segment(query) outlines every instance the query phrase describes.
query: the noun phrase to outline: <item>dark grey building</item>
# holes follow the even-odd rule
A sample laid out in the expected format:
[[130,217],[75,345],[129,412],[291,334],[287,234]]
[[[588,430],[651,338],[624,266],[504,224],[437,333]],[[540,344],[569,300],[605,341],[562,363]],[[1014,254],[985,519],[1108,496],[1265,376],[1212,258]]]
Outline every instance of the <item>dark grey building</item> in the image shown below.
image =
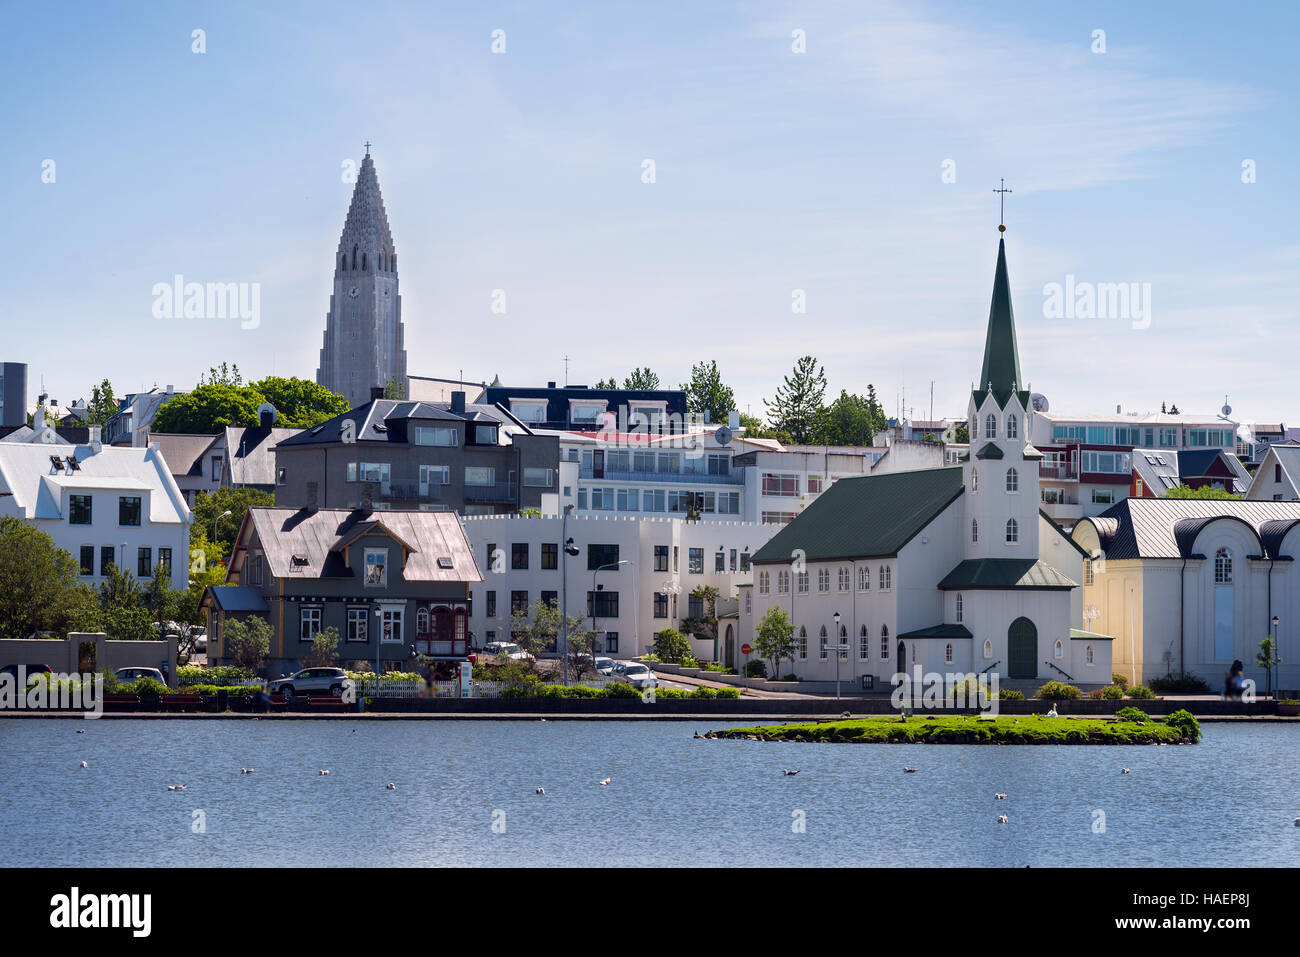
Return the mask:
[[0,364],[0,426],[9,427],[20,427],[26,424],[27,365],[24,363],[6,362]]
[[464,393],[455,392],[449,404],[386,399],[375,395],[368,403],[275,445],[277,507],[302,507],[449,510],[464,514],[506,514],[543,505],[543,495],[558,495],[558,437],[537,435],[498,405],[466,404]]
[[[508,409],[514,417],[538,429],[566,431],[586,431],[612,427],[624,431],[635,426],[671,434],[686,431],[687,411],[686,392],[681,390],[640,390],[591,388],[584,385],[567,385],[560,387],[553,381],[545,387],[510,387],[495,383],[484,390],[483,401]],[[604,426],[602,416],[614,415],[614,421]]]

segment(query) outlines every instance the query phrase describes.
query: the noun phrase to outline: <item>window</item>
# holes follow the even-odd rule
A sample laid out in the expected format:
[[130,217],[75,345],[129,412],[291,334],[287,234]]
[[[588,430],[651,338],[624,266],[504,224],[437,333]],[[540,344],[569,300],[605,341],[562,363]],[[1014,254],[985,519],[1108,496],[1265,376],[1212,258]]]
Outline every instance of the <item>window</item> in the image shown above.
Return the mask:
[[972,518],[971,525],[971,543],[978,543],[979,540],[978,535],[978,521]]
[[987,439],[995,439],[997,436],[997,421],[995,415],[991,413],[986,416],[985,423],[985,431]]
[[783,594],[788,594],[790,590],[790,573],[786,570],[778,570],[778,593]]
[[1016,414],[1009,414],[1006,423],[1006,438],[1013,439],[1018,437],[1018,420]]
[[529,592],[526,590],[511,590],[511,615],[527,615],[529,610]]
[[503,561],[503,555],[498,559],[498,551],[496,543],[489,543],[486,548],[486,560],[488,569],[493,572],[504,571],[504,566],[498,568],[498,561]]
[[805,626],[800,627],[798,646],[798,655],[800,659],[806,660],[807,656],[807,631]]
[[799,495],[799,477],[797,473],[763,473],[761,477],[762,485],[762,494],[766,495],[791,497]]
[[818,589],[819,593],[825,593],[829,592],[830,586],[830,574],[829,569],[818,569]]
[[759,594],[765,595],[770,593],[770,573],[767,571],[760,571],[758,574],[758,588]]
[[691,619],[699,619],[703,617],[704,611],[703,599],[693,594],[688,597],[688,608],[687,617]]
[[115,547],[110,545],[100,547],[100,575],[107,575],[110,568],[116,564],[115,553]]
[[277,486],[284,486],[287,482],[287,473],[286,468],[280,466],[277,470],[276,482]]
[[1110,488],[1092,488],[1092,502],[1099,504],[1110,504],[1114,502],[1114,490]]
[[659,572],[667,572],[669,569],[668,559],[669,553],[669,547],[666,545],[654,545],[654,571]]
[[94,574],[94,545],[84,545],[80,547],[80,575],[87,576]]
[[741,573],[750,571],[751,557],[749,551],[746,549],[740,553],[740,569]]
[[613,565],[619,561],[619,546],[615,544],[588,544],[588,570],[596,570],[607,565]]
[[819,659],[824,660],[828,658],[828,650],[827,631],[824,625],[822,626],[819,633]]
[[219,482],[221,478],[222,472],[223,456],[212,456],[211,463],[211,480],[214,482]]
[[149,547],[139,547],[137,550],[137,578],[142,579],[146,579],[152,577],[152,549]]
[[667,593],[654,593],[653,616],[658,619],[666,619],[668,616],[668,597]]
[[972,494],[978,493],[978,473],[976,468],[972,467],[971,474],[971,488]]
[[416,445],[450,447],[458,446],[458,434],[456,429],[450,428],[416,427],[415,432]]
[[1054,658],[1058,660],[1063,659],[1063,643],[1058,639],[1054,644]]
[[749,589],[744,589],[744,610],[746,615],[752,614],[752,596]]
[[158,567],[167,569],[169,574],[172,566],[172,548],[160,547],[158,550]]
[[619,637],[617,632],[610,631],[605,633],[605,653],[611,655],[618,654]]
[[1007,469],[1006,478],[1006,491],[1009,493],[1018,493],[1018,472],[1013,466]]
[[969,431],[972,441],[978,438],[979,434],[978,425],[978,416],[974,414],[971,418]]
[[726,571],[726,553],[723,551],[719,551],[715,553],[715,573],[722,573]]
[[859,642],[859,659],[866,661],[869,657],[869,633],[866,625],[862,625],[860,629]]
[[300,641],[311,642],[321,630],[321,619],[322,609],[318,607],[300,607]]
[[808,494],[815,494],[820,493],[823,489],[823,480],[821,476],[817,475],[808,475],[807,480]]
[[892,586],[892,570],[890,566],[886,565],[881,565],[878,572],[879,586],[880,590],[889,590]]
[[1093,646],[1089,645],[1086,648],[1086,664],[1090,666],[1094,665],[1094,655]]
[[474,425],[474,444],[481,445],[493,445],[497,444],[497,440],[498,430],[496,425]]
[[632,489],[618,488],[616,495],[616,508],[620,511],[638,511],[640,492],[636,489]]
[[495,590],[489,590],[485,592],[485,613],[487,618],[495,618],[497,615],[497,596]]
[[417,610],[416,617],[416,636],[429,634],[429,610],[425,607],[421,607]]
[[555,483],[554,470],[547,468],[533,468],[525,467],[523,471],[523,485],[531,487],[551,488]]
[[88,495],[73,495],[69,496],[69,525],[92,525],[92,496]]
[[848,656],[847,629],[845,625],[840,625],[839,634],[837,638],[837,645],[841,646],[838,652],[839,658],[843,661],[848,660]]
[[857,568],[858,578],[858,590],[864,592],[870,590],[870,585],[871,579],[869,566],[865,566]]
[[468,486],[483,487],[489,487],[495,485],[495,467],[467,466],[464,469],[464,484]]
[[953,646],[951,643],[947,643],[945,647],[945,662],[949,664],[953,663]]
[[796,572],[796,586],[798,594],[808,594],[810,578],[808,571]]
[[795,515],[793,512],[777,511],[769,511],[765,510],[761,512],[761,522],[764,524],[788,524],[794,520]]
[[964,608],[964,601],[961,593],[957,593],[955,604],[955,621],[960,624],[963,620]]
[[592,592],[588,591],[587,596],[587,617],[614,618],[619,617],[619,593],[615,591],[602,591]]
[[553,609],[558,609],[559,604],[558,600],[559,596],[557,591],[551,590],[544,590],[540,592],[540,600],[543,605],[548,606]]
[[983,650],[983,655],[985,659],[991,659],[993,653],[991,641],[989,640],[985,640]]
[[435,485],[450,485],[450,467],[437,465],[419,465],[419,480],[421,484],[426,486]]
[[1007,544],[1018,544],[1018,523],[1014,518],[1007,521],[1005,530],[1006,540]]
[[348,608],[347,613],[347,629],[345,641],[350,642],[368,642],[368,630],[369,610],[365,607],[360,608]]
[[529,568],[529,547],[528,543],[512,543],[511,548],[511,567],[515,570],[524,570]]
[[1280,464],[1275,464],[1274,469],[1274,483],[1282,483],[1282,468]]
[[703,548],[699,548],[691,547],[688,552],[688,570],[689,574],[704,574],[704,561]]
[[1231,583],[1233,579],[1232,558],[1231,550],[1225,548],[1221,548],[1216,551],[1215,562],[1215,584]]
[[386,569],[388,549],[366,548],[364,557],[365,567],[365,575],[364,582],[366,587],[387,587]]
[[838,592],[846,592],[850,590],[850,570],[846,567],[840,567],[838,571]]
[[887,626],[882,626],[880,640],[880,656],[882,660],[889,660],[889,635]]
[[382,611],[381,620],[381,642],[401,642],[403,638],[403,610],[399,608],[386,608]]
[[1084,558],[1084,585],[1092,585],[1094,582],[1094,572],[1091,558]]
[[558,568],[558,544],[545,542],[540,544],[541,554],[540,559],[541,563],[540,567],[544,570],[554,570]]

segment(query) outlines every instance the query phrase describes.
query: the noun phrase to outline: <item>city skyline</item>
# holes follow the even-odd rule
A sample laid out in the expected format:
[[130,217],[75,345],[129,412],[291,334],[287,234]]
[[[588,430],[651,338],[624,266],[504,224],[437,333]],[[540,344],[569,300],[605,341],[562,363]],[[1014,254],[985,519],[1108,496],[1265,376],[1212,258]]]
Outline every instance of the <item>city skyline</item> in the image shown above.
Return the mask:
[[[946,4],[853,6],[749,3],[674,10],[502,4],[468,12],[383,4],[348,31],[337,31],[342,5],[312,6],[310,18],[238,5],[217,11],[15,11],[12,34],[47,38],[14,51],[1,100],[16,144],[4,157],[11,225],[4,251],[14,273],[5,360],[28,362],[32,382],[67,404],[107,376],[120,394],[155,385],[189,389],[210,365],[234,361],[249,380],[273,373],[312,379],[332,283],[332,257],[353,185],[344,174],[372,146],[401,262],[409,373],[533,385],[556,379],[588,384],[647,364],[675,388],[697,361],[716,359],[742,410],[757,415],[799,355],[814,354],[826,368],[829,397],[873,384],[891,416],[904,389],[917,418],[928,416],[931,379],[936,417],[959,413],[980,346],[994,259],[999,179],[1007,179],[1007,242],[1022,357],[1056,412],[1156,411],[1165,400],[1187,412],[1214,413],[1226,394],[1241,422],[1289,421],[1300,411],[1259,355],[1294,348],[1297,246],[1281,210],[1296,207],[1296,185],[1284,162],[1296,135],[1280,119],[1296,71],[1285,45],[1297,14],[1265,9],[1248,23],[1222,23],[1208,5],[1179,6],[1179,20],[1105,3],[1082,15],[1011,4],[990,17]],[[180,275],[188,281],[258,284],[262,316],[252,329],[227,319],[156,319],[151,289]],[[1049,317],[1047,286],[1149,283],[1149,320]],[[643,182],[645,160],[654,160],[655,182]],[[799,289],[808,312],[790,310]]]

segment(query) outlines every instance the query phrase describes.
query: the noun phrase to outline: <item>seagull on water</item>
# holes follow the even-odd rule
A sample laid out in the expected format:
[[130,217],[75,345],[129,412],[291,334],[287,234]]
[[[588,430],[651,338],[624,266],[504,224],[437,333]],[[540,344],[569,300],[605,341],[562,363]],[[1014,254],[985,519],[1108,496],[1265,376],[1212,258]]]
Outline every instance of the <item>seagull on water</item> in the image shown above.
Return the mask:
[[995,799],[1001,800],[1005,800],[1008,794],[999,792],[1000,793],[995,793]]
[[793,776],[799,773],[799,769],[788,769],[782,768],[784,776]]
[[254,772],[256,770],[253,768],[241,768],[241,774],[249,774]]
[[390,781],[386,786],[386,790],[396,790],[396,784]]
[[1294,819],[1294,824],[1296,827],[1300,828],[1300,817],[1298,817]]
[[920,769],[913,767],[906,767],[903,769],[904,773],[915,773]]
[[323,769],[318,773],[322,776],[328,776],[331,772],[327,769]]
[[612,779],[609,777],[603,779],[598,782],[600,786],[607,786],[611,783]]
[[85,730],[78,730],[76,733],[80,734],[84,734],[85,732]]
[[1003,824],[1008,823],[1008,818],[1006,814],[1004,814],[998,817],[998,823]]
[[82,761],[80,766],[84,769],[88,768],[88,764],[86,761]]
[[1121,771],[1122,774],[1130,774],[1131,770],[1128,768],[1122,768]]
[[545,791],[543,787],[537,787],[534,792],[539,795],[544,795]]
[[182,784],[183,785],[169,785],[168,788],[169,791],[181,791],[185,790],[186,786]]

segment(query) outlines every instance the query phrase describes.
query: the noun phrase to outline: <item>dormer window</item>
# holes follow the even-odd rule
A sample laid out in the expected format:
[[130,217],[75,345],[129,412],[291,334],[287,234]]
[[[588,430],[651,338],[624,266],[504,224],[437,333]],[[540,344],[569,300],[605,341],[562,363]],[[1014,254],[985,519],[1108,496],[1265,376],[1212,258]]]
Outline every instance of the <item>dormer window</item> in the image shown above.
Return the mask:
[[474,425],[474,442],[478,445],[493,445],[497,444],[497,440],[498,430],[496,425]]
[[986,416],[985,423],[985,428],[986,438],[994,440],[997,436],[997,421],[995,415],[991,413]]

